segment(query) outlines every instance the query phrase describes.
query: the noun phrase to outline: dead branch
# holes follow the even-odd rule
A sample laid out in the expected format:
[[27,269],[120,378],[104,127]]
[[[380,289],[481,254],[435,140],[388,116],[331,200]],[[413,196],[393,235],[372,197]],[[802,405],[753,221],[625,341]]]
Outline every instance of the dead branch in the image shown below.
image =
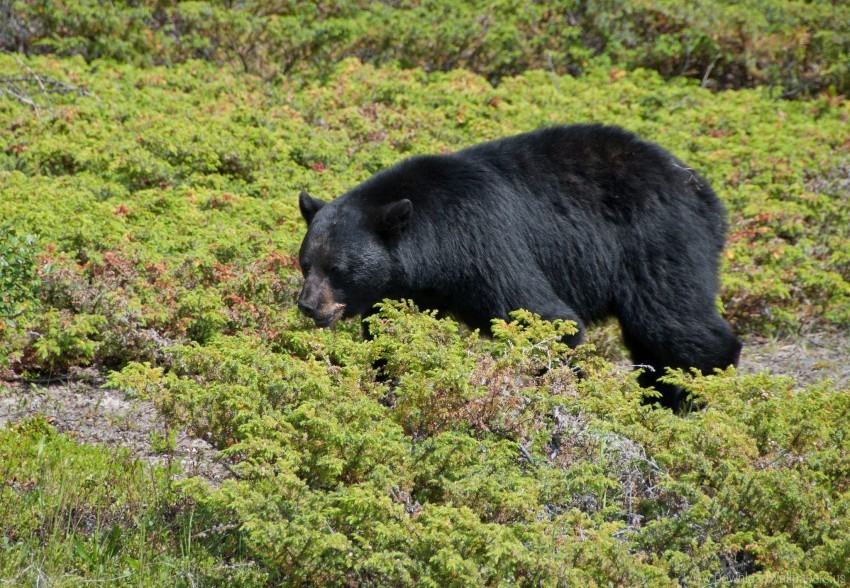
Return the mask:
[[[0,95],[6,94],[33,109],[39,119],[43,110],[52,111],[52,107],[48,106],[52,94],[66,94],[73,93],[85,97],[92,97],[99,101],[99,99],[86,89],[78,86],[39,74],[15,54],[4,51],[6,53],[12,55],[22,69],[26,70],[26,74],[10,75],[0,75]],[[39,93],[45,97],[42,102],[37,101],[33,96]]]

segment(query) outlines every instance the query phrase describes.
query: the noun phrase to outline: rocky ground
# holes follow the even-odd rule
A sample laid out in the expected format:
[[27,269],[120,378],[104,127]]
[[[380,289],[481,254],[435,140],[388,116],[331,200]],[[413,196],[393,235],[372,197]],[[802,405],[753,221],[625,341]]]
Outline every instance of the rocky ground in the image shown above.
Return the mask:
[[[0,383],[0,427],[36,414],[42,414],[59,431],[77,438],[81,442],[128,448],[133,455],[150,463],[179,466],[180,476],[200,476],[215,484],[231,475],[227,465],[217,458],[217,451],[204,440],[190,437],[183,431],[178,432],[173,443],[162,442],[169,437],[165,424],[150,403],[127,398],[124,393],[99,386],[97,377],[81,377],[71,380],[60,380],[26,384],[18,382]],[[850,333],[822,332],[791,339],[751,338],[745,341],[740,368],[744,374],[767,370],[772,373],[791,376],[801,387],[828,378],[838,388],[850,388]]]

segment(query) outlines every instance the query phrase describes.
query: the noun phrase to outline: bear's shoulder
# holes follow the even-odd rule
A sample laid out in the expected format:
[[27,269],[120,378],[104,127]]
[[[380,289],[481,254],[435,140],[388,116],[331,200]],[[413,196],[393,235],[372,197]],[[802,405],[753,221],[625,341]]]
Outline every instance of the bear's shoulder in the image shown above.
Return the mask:
[[367,210],[384,206],[405,197],[420,205],[435,203],[465,187],[472,187],[487,179],[487,171],[482,161],[456,154],[414,156],[376,174],[344,195],[345,204]]

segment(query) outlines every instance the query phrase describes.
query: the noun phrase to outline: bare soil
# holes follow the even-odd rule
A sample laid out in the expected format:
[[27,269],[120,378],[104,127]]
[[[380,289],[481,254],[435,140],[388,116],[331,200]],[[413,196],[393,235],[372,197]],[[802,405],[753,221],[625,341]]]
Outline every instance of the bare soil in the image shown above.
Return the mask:
[[52,426],[82,443],[94,443],[113,448],[123,447],[128,449],[132,455],[149,463],[166,466],[177,465],[175,477],[200,476],[216,485],[231,475],[227,466],[217,459],[217,450],[204,440],[188,436],[185,431],[178,431],[170,448],[164,447],[169,431],[151,403],[129,398],[122,392],[98,386],[97,380],[85,379],[51,383],[44,385],[10,383],[0,384],[0,427],[38,414],[43,415]]
[[[165,424],[151,403],[127,398],[124,393],[99,386],[96,377],[41,384],[0,383],[0,427],[40,413],[59,431],[76,438],[81,442],[128,448],[133,456],[153,464],[180,466],[178,476],[199,476],[215,484],[231,476],[228,467],[217,458],[219,452],[204,440],[190,437],[184,430],[177,433],[175,446],[163,453],[161,440],[168,434]],[[772,339],[752,337],[745,341],[739,369],[743,373],[754,373],[766,370],[775,375],[787,375],[793,378],[801,388],[822,380],[830,380],[837,389],[850,388],[850,332],[820,332],[789,339]]]
[[800,388],[825,380],[830,380],[836,389],[847,389],[850,385],[850,332],[838,331],[824,331],[804,335],[791,339],[772,339],[757,337],[751,337],[744,342],[739,369],[742,373],[756,373],[766,370],[775,375],[786,375],[792,377]]

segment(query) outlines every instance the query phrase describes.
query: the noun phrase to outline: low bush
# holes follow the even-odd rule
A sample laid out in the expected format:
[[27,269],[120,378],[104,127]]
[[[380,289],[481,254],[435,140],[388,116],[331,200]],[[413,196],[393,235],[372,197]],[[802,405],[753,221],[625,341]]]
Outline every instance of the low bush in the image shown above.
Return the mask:
[[387,3],[350,0],[317,5],[266,0],[243,2],[144,2],[104,6],[93,0],[74,0],[55,3],[20,2],[4,4],[0,36],[0,48],[30,54],[81,55],[88,61],[106,57],[140,65],[183,62],[189,59],[205,59],[267,76],[327,74],[341,60],[352,56],[374,64],[396,63],[439,71],[462,68],[480,73],[493,82],[534,68],[578,75],[593,61],[609,62],[626,69],[653,68],[667,77],[688,76],[721,88],[769,84],[783,97],[809,96],[823,90],[846,93],[850,85],[850,33],[845,25],[850,19],[850,11],[844,3],[770,0],[684,2],[671,0],[535,3],[429,0]]
[[[204,547],[240,545],[243,552],[217,551],[218,557],[242,557],[257,563],[270,583],[399,585],[580,584],[660,585],[774,581],[779,575],[838,586],[846,580],[843,555],[848,548],[850,470],[845,456],[850,393],[818,385],[800,391],[787,378],[726,372],[703,376],[674,372],[667,380],[688,389],[704,408],[683,417],[642,404],[634,373],[605,362],[587,345],[571,351],[559,339],[572,325],[546,323],[524,312],[513,323],[496,323],[493,341],[459,331],[455,322],[422,313],[404,303],[387,303],[371,320],[374,340],[363,342],[350,333],[296,329],[273,349],[255,337],[219,337],[206,344],[173,348],[168,370],[135,363],[111,377],[111,384],[153,400],[173,422],[213,441],[231,463],[236,476],[215,490],[192,480],[185,484],[210,520],[224,529]],[[372,364],[382,360],[382,377],[376,379]]]
[[[128,393],[156,406],[169,434],[149,437],[157,451],[170,452],[181,428],[214,444],[233,477],[218,486],[141,464],[124,453],[77,444],[39,419],[0,430],[0,578],[11,584],[135,583],[141,585],[507,585],[846,584],[850,520],[847,418],[850,390],[824,382],[808,386],[765,373],[668,374],[704,408],[679,416],[641,404],[642,394],[614,336],[571,351],[559,342],[572,326],[518,313],[512,323],[496,323],[491,340],[402,301],[389,302],[370,320],[375,339],[364,341],[355,320],[317,331],[293,306],[301,281],[296,254],[304,228],[295,202],[301,189],[328,200],[406,156],[452,151],[475,143],[552,124],[594,121],[620,125],[671,150],[709,179],[729,209],[730,231],[721,274],[723,311],[742,336],[847,328],[850,321],[850,205],[848,182],[850,103],[841,97],[844,6],[787,2],[788,20],[769,3],[600,3],[514,6],[507,3],[329,3],[296,12],[293,4],[187,2],[104,6],[77,2],[0,4],[0,44],[23,53],[0,55],[0,374],[5,379],[66,375],[91,365]],[[770,81],[807,100],[777,101],[778,87],[712,92],[699,86],[712,63],[710,78],[734,85]],[[439,25],[417,31],[409,15]]]
[[[846,102],[825,96],[813,101],[775,103],[757,90],[714,94],[687,83],[666,83],[654,72],[596,68],[580,80],[537,71],[503,80],[496,89],[476,75],[459,71],[428,74],[420,70],[377,69],[352,60],[341,63],[325,81],[308,84],[282,79],[272,85],[254,76],[228,73],[198,60],[177,67],[142,69],[124,65],[43,59],[26,66],[43,80],[54,79],[84,92],[32,94],[40,109],[10,97],[0,102],[0,126],[14,130],[0,154],[0,215],[12,220],[16,243],[31,235],[16,271],[36,272],[30,281],[9,277],[16,285],[2,296],[20,308],[38,308],[41,316],[24,312],[0,336],[11,351],[11,370],[60,372],[78,363],[118,367],[131,359],[157,361],[159,350],[188,339],[206,343],[218,334],[257,333],[269,341],[288,329],[286,314],[301,283],[295,255],[303,229],[295,197],[303,189],[328,199],[406,156],[455,150],[474,143],[555,123],[596,121],[619,124],[665,146],[710,179],[729,208],[731,225],[722,278],[726,313],[740,332],[785,332],[848,323],[850,304],[848,202],[844,180],[850,155],[844,131],[850,113]],[[0,56],[3,66],[29,76],[13,56]]]

